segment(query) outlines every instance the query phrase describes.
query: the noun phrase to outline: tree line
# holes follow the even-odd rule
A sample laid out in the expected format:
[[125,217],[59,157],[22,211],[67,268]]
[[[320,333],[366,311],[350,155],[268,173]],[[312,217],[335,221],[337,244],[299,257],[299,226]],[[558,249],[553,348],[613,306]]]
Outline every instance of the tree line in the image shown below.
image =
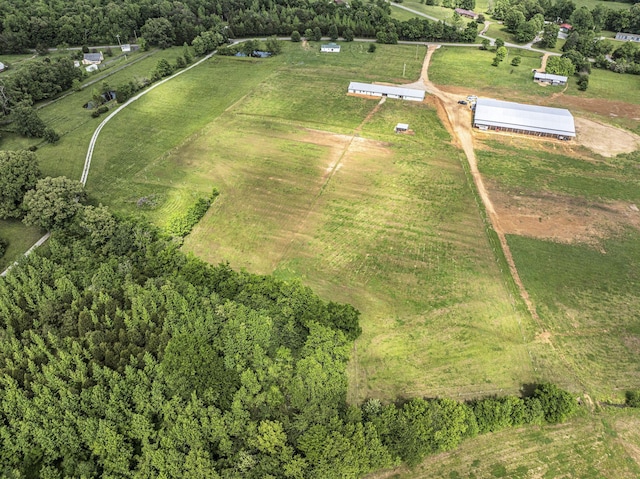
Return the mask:
[[417,398],[387,405],[374,398],[358,406],[346,403],[347,382],[346,367],[353,344],[360,334],[359,312],[351,306],[321,299],[301,283],[235,271],[225,264],[212,266],[179,251],[180,242],[149,225],[114,215],[102,206],[89,205],[82,184],[63,178],[41,178],[33,152],[2,152],[0,167],[12,171],[12,179],[0,187],[0,207],[5,216],[17,217],[54,232],[49,242],[9,271],[0,281],[0,475],[9,478],[117,477],[214,478],[356,478],[372,471],[405,463],[415,467],[426,455],[454,449],[462,440],[504,428],[564,421],[575,412],[578,404],[572,395],[550,384],[538,385],[531,397],[494,397],[464,402],[443,398]]

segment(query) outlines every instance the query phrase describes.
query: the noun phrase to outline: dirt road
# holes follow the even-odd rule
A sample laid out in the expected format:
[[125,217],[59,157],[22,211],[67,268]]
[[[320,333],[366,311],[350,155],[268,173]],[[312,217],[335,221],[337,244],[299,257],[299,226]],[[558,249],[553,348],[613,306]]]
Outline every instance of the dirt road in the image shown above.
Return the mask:
[[493,228],[497,235],[513,279],[519,290],[521,296],[531,315],[542,331],[544,329],[536,310],[522,282],[516,267],[503,229],[500,224],[499,218],[492,203],[482,177],[479,172],[475,155],[472,128],[472,112],[468,107],[457,103],[460,97],[440,90],[428,78],[428,69],[431,56],[438,46],[429,46],[423,65],[420,80],[406,87],[423,89],[437,98],[438,102],[438,113],[447,129],[452,136],[455,142],[464,152],[467,158],[471,174],[475,185],[490,220]]

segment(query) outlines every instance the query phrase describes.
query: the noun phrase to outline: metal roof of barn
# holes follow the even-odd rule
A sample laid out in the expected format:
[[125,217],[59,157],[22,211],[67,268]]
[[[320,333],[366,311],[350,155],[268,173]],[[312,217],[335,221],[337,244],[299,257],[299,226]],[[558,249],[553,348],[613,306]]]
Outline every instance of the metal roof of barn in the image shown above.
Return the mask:
[[340,48],[340,45],[332,42],[327,44],[322,44],[321,47],[324,48]]
[[576,137],[574,119],[569,110],[522,104],[491,99],[477,99],[474,119],[474,123],[478,125],[485,125],[500,128],[518,129],[542,133]]
[[566,83],[568,79],[568,77],[560,75],[551,74],[540,72],[536,72],[534,75],[534,79],[536,80],[556,82],[562,82]]
[[350,82],[348,89],[353,90],[365,91],[373,93],[388,94],[402,96],[407,96],[424,99],[425,95],[425,91],[408,88],[398,87],[386,85],[380,85],[356,82]]
[[102,53],[87,53],[83,55],[84,60],[85,60],[93,62],[98,62],[103,60],[103,58]]

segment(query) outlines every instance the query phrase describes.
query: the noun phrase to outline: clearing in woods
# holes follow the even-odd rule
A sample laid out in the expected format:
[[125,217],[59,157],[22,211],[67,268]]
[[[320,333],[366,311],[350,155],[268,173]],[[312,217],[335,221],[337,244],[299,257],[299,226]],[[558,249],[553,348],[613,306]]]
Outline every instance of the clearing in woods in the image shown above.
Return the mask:
[[[363,336],[359,339],[349,369],[349,401],[356,402],[373,396],[389,400],[402,396],[434,395],[466,397],[517,390],[522,384],[533,381],[536,354],[549,354],[548,345],[534,341],[534,329],[519,309],[496,259],[496,245],[490,242],[459,152],[440,122],[434,105],[388,100],[365,122],[379,101],[346,96],[349,80],[401,83],[405,62],[407,79],[419,77],[425,48],[379,45],[375,54],[367,54],[367,44],[345,43],[340,55],[318,55],[319,44],[310,43],[311,49],[288,43],[283,54],[269,61],[217,57],[211,64],[158,88],[113,119],[105,128],[93,160],[96,174],[87,185],[96,197],[121,211],[142,213],[160,225],[214,185],[222,194],[185,242],[184,248],[213,263],[229,261],[232,266],[304,282],[325,297],[354,304],[362,311]],[[180,142],[168,136],[186,118],[201,119],[207,124]],[[127,125],[135,124],[145,141],[127,142]],[[397,135],[392,131],[397,122],[407,122],[416,135]],[[212,97],[202,93],[204,78]],[[169,150],[165,146],[170,140],[177,144]]]

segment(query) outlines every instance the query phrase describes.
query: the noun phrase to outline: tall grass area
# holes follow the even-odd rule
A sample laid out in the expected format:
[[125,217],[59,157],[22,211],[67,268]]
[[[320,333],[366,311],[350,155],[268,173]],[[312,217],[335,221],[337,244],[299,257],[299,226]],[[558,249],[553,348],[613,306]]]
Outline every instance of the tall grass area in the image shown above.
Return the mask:
[[[575,196],[591,200],[620,200],[632,202],[640,202],[640,172],[637,167],[639,154],[635,153],[614,158],[594,162],[560,153],[551,153],[548,148],[528,149],[521,144],[517,146],[508,145],[498,140],[488,140],[483,143],[490,148],[477,151],[479,169],[483,175],[496,180],[502,187],[512,191],[525,191],[530,192],[543,191]],[[553,148],[555,145],[546,145]]]

